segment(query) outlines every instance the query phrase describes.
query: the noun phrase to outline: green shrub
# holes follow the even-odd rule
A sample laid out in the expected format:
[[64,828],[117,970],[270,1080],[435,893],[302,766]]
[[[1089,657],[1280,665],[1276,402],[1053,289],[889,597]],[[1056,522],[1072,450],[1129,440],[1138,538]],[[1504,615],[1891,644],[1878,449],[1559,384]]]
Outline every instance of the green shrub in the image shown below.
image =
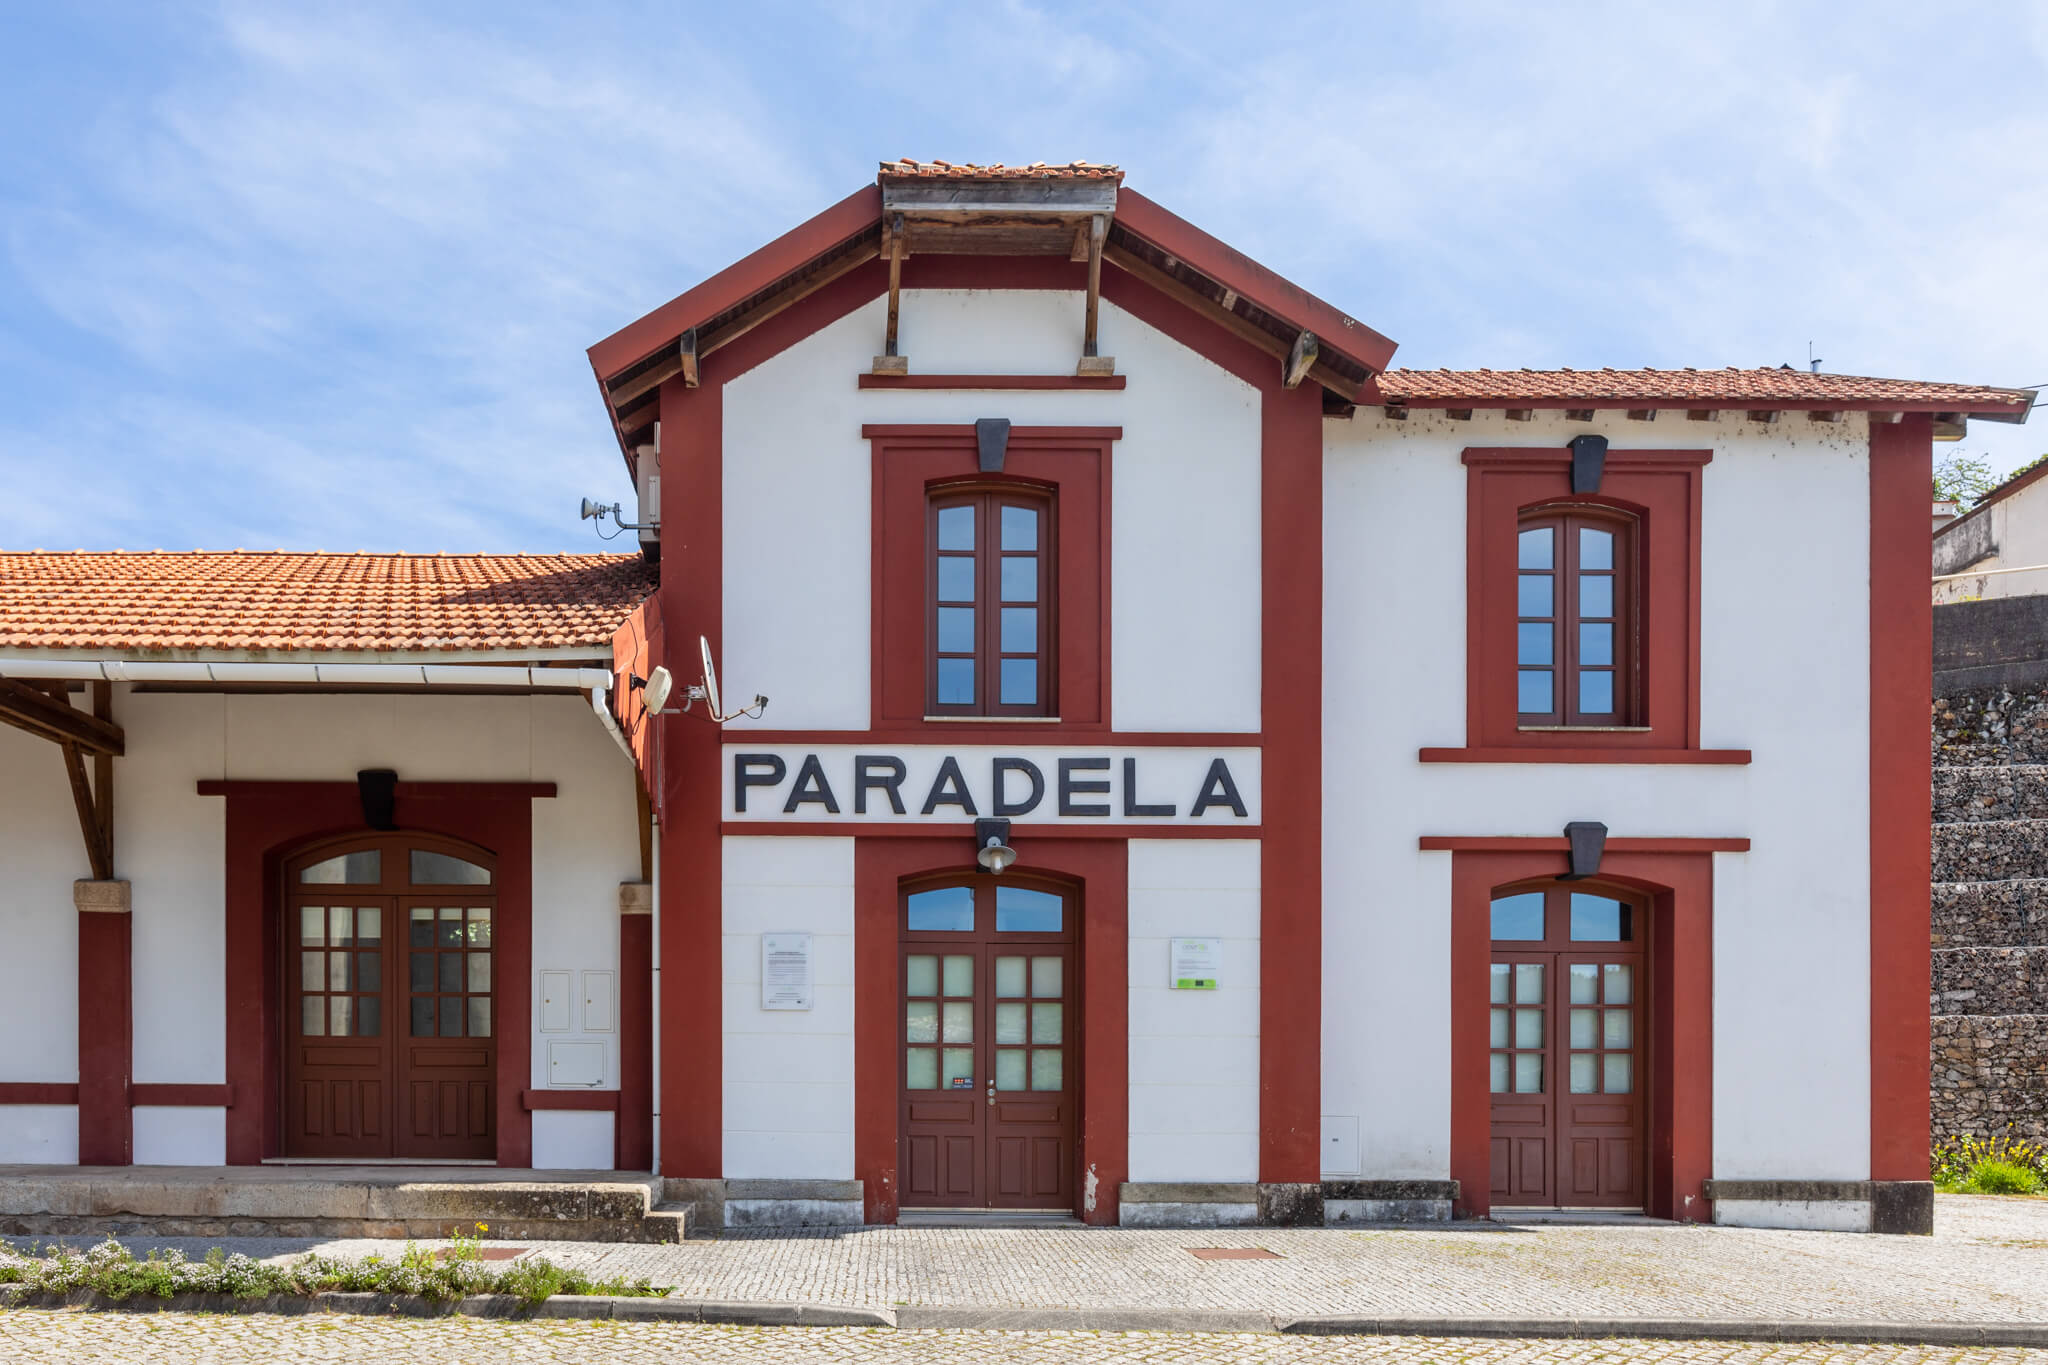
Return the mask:
[[2037,1141],[2002,1134],[1996,1137],[1956,1136],[1944,1139],[1934,1145],[1931,1154],[1931,1177],[1937,1188],[1945,1192],[2034,1192],[2034,1189],[1989,1191],[1980,1189],[1974,1182],[1978,1170],[1988,1162],[2016,1169],[2033,1177],[2036,1188],[2048,1185],[2048,1147]]
[[64,1293],[87,1289],[118,1301],[138,1297],[168,1298],[179,1293],[213,1293],[245,1298],[341,1291],[395,1294],[444,1301],[477,1294],[507,1294],[534,1305],[557,1293],[636,1297],[660,1296],[668,1292],[643,1278],[595,1280],[585,1272],[564,1268],[534,1256],[495,1266],[482,1260],[480,1238],[487,1229],[479,1224],[474,1235],[454,1237],[452,1247],[440,1252],[408,1241],[396,1260],[374,1255],[355,1260],[309,1255],[287,1265],[271,1265],[213,1247],[202,1261],[189,1260],[180,1250],[153,1251],[140,1260],[113,1238],[82,1253],[62,1246],[43,1253],[22,1254],[0,1241],[0,1284],[21,1283],[31,1292]]
[[2042,1182],[2036,1171],[2013,1162],[1987,1158],[1977,1164],[1963,1188],[1968,1192],[1986,1194],[2035,1194],[2040,1190]]

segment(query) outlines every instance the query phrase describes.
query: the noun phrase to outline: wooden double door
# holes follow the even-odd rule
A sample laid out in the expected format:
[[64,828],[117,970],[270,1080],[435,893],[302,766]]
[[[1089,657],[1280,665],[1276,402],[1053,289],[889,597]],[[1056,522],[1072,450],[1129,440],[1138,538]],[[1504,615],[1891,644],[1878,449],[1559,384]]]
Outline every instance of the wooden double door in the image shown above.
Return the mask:
[[901,1204],[905,1207],[1069,1210],[1076,1202],[1079,1001],[1075,947],[1079,897],[1058,885],[979,876],[968,882],[909,888],[902,898],[900,1095],[899,1108]]
[[452,842],[411,836],[388,836],[315,849],[287,864],[282,967],[285,990],[283,1154],[296,1157],[490,1159],[495,1156],[496,1020],[494,867],[488,854]]
[[1491,1107],[1491,1203],[1497,1207],[1643,1208],[1645,1200],[1646,1057],[1646,909],[1631,898],[1567,883],[1502,890],[1493,901],[1488,1010]]

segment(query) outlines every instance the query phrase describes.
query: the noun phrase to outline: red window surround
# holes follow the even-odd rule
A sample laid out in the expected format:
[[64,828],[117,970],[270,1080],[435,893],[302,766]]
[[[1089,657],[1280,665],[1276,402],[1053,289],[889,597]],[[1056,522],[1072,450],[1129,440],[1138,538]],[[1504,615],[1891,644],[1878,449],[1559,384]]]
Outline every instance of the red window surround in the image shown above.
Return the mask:
[[[1747,763],[1748,751],[1700,749],[1701,480],[1710,450],[1609,450],[1598,495],[1570,492],[1570,454],[1561,448],[1469,448],[1463,456],[1468,472],[1467,736],[1465,748],[1423,749],[1422,761],[1551,762]],[[1576,507],[1619,514],[1633,521],[1641,588],[1637,611],[1635,692],[1626,726],[1551,728],[1522,724],[1517,697],[1517,535],[1523,516],[1539,508],[1567,514]]]
[[[1121,437],[1121,428],[1012,427],[1001,473],[981,472],[975,430],[971,425],[864,426],[873,454],[873,728],[922,728],[933,712],[928,518],[932,495],[955,483],[984,491],[1009,485],[1048,498],[1058,512],[1048,579],[1058,596],[1049,613],[1055,634],[1045,642],[1054,715],[1012,722],[1040,727],[1057,722],[1057,729],[1107,729],[1109,710],[1109,513],[1111,445]],[[975,716],[933,723],[933,728],[973,723]]]

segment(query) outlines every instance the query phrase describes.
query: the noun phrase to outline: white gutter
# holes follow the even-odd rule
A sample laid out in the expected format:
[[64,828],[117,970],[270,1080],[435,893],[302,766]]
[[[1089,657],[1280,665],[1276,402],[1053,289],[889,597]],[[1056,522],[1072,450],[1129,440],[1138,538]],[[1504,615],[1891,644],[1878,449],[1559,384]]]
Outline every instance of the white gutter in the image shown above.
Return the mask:
[[444,664],[225,663],[146,661],[111,659],[92,661],[0,656],[0,677],[69,681],[278,684],[325,684],[443,687],[538,687],[589,690],[594,714],[630,760],[633,753],[609,708],[607,696],[616,681],[611,671],[600,668],[561,668]]

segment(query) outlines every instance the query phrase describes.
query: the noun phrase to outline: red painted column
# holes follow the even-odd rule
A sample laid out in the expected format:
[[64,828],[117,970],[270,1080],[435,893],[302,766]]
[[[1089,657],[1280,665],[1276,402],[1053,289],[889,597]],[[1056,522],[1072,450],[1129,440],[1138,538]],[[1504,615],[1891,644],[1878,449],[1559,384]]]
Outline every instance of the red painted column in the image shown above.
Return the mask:
[[126,1166],[132,1162],[132,1115],[129,1092],[132,1070],[132,970],[130,885],[125,881],[82,881],[74,883],[74,900],[78,913],[78,1160],[81,1165]]
[[1259,1179],[1263,1182],[1320,1182],[1321,963],[1323,480],[1321,389],[1307,383],[1294,391],[1269,386],[1262,394],[1262,644],[1261,1059]]
[[1931,529],[1926,510],[1932,470],[1931,418],[1909,414],[1896,423],[1872,422],[1870,470],[1870,991],[1871,1179],[1924,1182],[1929,1178],[1930,1110],[1930,992],[1931,760],[1927,727],[1931,707],[1932,607],[1929,574]]
[[624,1171],[651,1171],[654,1158],[653,1121],[653,1010],[654,996],[651,887],[645,883],[627,883],[620,887],[620,1090],[615,1139],[615,1166]]
[[[721,729],[693,714],[662,721],[656,737],[662,747],[661,908],[660,1159],[663,1176],[681,1179],[721,1178],[722,1172],[722,930]],[[703,635],[718,658],[722,635],[722,355],[705,363],[701,387],[691,389],[672,379],[662,388],[664,562],[661,589],[667,660],[679,687],[697,682],[695,637]]]

